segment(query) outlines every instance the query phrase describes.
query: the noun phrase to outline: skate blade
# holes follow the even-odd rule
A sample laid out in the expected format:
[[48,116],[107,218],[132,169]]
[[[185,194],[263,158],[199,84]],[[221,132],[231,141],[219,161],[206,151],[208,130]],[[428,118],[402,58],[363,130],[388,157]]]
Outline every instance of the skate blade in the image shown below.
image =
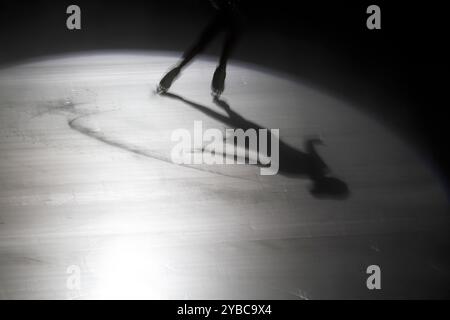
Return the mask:
[[168,89],[169,88],[166,88],[160,85],[158,85],[156,89],[156,94],[162,95],[166,93],[167,93]]
[[223,92],[222,91],[212,90],[211,93],[211,97],[212,95],[213,99],[220,99],[221,96]]

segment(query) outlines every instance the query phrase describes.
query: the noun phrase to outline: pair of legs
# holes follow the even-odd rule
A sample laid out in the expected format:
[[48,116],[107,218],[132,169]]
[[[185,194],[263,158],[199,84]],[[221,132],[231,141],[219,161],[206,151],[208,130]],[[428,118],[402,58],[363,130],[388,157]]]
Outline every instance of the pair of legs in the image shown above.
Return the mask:
[[241,28],[239,14],[234,10],[225,8],[223,9],[219,9],[216,16],[213,20],[202,33],[200,37],[191,48],[184,53],[181,61],[166,74],[161,80],[157,89],[158,93],[163,93],[169,90],[172,84],[179,75],[183,68],[189,64],[197,55],[203,51],[206,47],[221,31],[225,31],[225,39],[219,63],[214,74],[211,86],[212,94],[217,97],[221,95],[225,88],[226,68],[227,62],[236,43],[239,37]]

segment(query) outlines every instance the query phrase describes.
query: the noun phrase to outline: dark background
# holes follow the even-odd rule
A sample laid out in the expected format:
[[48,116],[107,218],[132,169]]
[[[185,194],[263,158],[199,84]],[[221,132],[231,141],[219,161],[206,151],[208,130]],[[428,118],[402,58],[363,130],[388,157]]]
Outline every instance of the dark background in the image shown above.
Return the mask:
[[[442,1],[429,1],[416,4],[409,1],[270,1],[242,0],[242,10],[247,17],[246,30],[234,55],[235,59],[259,65],[287,73],[310,85],[347,100],[379,119],[419,148],[425,160],[439,172],[447,183],[449,176],[449,156],[447,150],[447,79],[449,70],[447,42],[449,37],[446,10]],[[192,43],[214,13],[207,0],[145,0],[111,1],[101,0],[53,1],[49,0],[29,1],[0,0],[0,65],[7,65],[46,55],[89,50],[133,50],[140,49],[182,51]],[[78,4],[82,11],[82,31],[70,31],[66,29],[66,7],[71,4]],[[380,5],[382,14],[382,30],[367,30],[366,25],[366,8],[372,4]],[[219,54],[217,42],[207,53]]]

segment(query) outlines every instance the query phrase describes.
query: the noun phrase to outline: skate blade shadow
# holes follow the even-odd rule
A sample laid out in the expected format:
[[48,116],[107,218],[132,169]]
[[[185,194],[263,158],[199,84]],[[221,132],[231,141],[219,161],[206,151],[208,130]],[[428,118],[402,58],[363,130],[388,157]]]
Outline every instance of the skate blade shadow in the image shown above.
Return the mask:
[[[331,176],[329,168],[317,152],[315,146],[322,143],[320,139],[314,138],[306,140],[304,145],[306,152],[297,149],[289,145],[280,139],[279,142],[279,160],[280,158],[279,171],[280,174],[291,178],[306,178],[312,180],[311,194],[318,199],[335,199],[342,200],[346,199],[350,196],[350,192],[349,188],[345,182],[335,177]],[[234,111],[226,101],[217,97],[213,100],[215,104],[224,110],[228,114],[226,116],[211,109],[205,106],[190,100],[172,92],[166,92],[161,95],[163,96],[180,101],[210,117],[227,125],[231,129],[241,129],[245,131],[249,129],[259,130],[263,129],[267,129],[270,136],[270,129],[262,127],[256,123],[246,119]],[[269,137],[266,141],[270,141]]]

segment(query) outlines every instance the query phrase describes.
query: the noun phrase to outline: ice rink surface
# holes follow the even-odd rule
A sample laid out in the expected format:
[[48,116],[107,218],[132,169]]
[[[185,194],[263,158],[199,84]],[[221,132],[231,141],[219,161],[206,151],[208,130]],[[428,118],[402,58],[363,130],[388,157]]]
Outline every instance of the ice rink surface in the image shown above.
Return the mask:
[[[434,173],[410,146],[382,124],[348,104],[301,83],[269,71],[235,63],[229,66],[224,97],[235,114],[264,128],[280,129],[280,139],[288,145],[302,153],[307,137],[318,136],[326,143],[316,149],[335,177],[345,182],[351,192],[347,198],[316,197],[310,192],[312,181],[306,176],[281,173],[275,176],[260,176],[258,167],[249,165],[183,166],[171,163],[172,131],[182,128],[193,131],[194,121],[202,121],[206,127],[224,130],[229,127],[206,110],[226,116],[224,111],[212,102],[209,86],[216,62],[205,58],[189,66],[171,89],[180,99],[159,96],[152,92],[162,76],[176,61],[176,55],[155,52],[135,53],[117,52],[55,57],[4,68],[0,75],[0,299],[232,299],[437,298],[449,296],[450,281],[448,252],[449,211],[448,198]],[[382,272],[382,291],[369,291],[366,286],[366,267],[379,264]],[[73,288],[73,276],[80,274],[80,287]]]

